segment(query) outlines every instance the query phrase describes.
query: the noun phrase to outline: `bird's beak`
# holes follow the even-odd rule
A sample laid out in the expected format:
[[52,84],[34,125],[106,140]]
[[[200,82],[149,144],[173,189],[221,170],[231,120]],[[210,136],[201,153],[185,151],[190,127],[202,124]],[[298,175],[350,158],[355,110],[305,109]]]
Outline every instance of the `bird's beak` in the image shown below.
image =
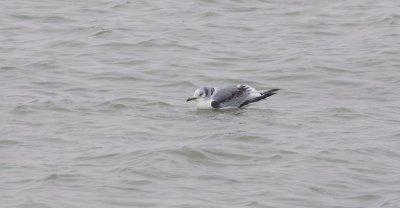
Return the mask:
[[195,97],[191,97],[187,99],[186,102],[188,102],[192,100],[193,100],[197,99]]

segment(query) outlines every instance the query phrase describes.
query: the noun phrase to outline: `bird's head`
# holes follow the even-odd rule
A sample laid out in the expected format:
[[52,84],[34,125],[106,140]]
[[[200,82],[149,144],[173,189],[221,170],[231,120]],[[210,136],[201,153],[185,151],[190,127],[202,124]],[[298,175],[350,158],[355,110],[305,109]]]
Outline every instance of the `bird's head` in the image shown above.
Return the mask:
[[197,101],[204,99],[203,100],[208,98],[210,94],[210,89],[207,87],[203,87],[196,89],[194,93],[193,97],[188,98],[186,101],[187,102],[194,100]]

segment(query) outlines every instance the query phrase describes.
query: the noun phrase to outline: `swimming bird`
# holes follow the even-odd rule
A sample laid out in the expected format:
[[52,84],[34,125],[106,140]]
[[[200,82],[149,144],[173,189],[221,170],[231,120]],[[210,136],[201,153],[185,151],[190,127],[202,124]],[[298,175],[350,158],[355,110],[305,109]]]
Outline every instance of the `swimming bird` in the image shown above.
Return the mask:
[[266,91],[257,91],[252,87],[248,85],[232,85],[234,86],[216,87],[201,87],[195,90],[193,97],[188,98],[185,102],[193,101],[191,100],[197,101],[197,108],[202,109],[210,109],[229,108],[227,107],[236,108],[241,108],[251,103],[259,101],[264,99],[275,94],[279,89],[273,89]]

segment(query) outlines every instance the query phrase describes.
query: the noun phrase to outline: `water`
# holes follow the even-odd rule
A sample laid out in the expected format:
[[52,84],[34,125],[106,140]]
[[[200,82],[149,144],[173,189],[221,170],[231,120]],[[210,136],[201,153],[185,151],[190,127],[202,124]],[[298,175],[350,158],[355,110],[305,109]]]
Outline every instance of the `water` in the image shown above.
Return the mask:
[[[222,0],[159,1],[97,0],[80,1],[42,0],[1,0],[0,8],[0,207],[20,208],[65,207],[258,207],[278,208],[309,207],[373,207],[400,208],[400,91],[400,1],[389,0],[377,1],[306,1],[286,0],[256,1]],[[221,111],[196,110],[193,104],[184,102],[199,85],[218,86],[245,83],[260,89],[281,88],[278,94],[245,109]]]

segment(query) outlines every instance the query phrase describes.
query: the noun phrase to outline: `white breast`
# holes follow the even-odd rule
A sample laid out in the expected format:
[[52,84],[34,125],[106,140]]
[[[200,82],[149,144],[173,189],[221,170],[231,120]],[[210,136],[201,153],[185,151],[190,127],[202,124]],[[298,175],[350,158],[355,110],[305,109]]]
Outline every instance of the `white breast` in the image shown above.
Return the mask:
[[206,99],[208,100],[201,100],[197,102],[197,108],[200,109],[212,109],[211,102],[213,101],[210,99]]

